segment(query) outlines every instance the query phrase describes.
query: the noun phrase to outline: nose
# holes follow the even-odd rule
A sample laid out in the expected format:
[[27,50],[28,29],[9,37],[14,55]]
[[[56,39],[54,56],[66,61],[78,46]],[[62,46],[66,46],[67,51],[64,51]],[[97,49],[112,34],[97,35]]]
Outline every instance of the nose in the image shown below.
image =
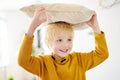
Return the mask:
[[68,49],[70,45],[70,43],[66,42],[64,43],[63,44],[63,49]]

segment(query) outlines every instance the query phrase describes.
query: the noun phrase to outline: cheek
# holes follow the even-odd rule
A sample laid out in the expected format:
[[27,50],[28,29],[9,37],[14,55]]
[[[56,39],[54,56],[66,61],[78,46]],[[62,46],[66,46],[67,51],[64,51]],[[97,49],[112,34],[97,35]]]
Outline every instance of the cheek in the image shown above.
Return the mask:
[[59,50],[60,46],[61,45],[54,44],[53,48],[52,46],[52,51],[57,52]]
[[70,43],[69,45],[69,49],[72,50],[73,46],[73,43]]
[[56,50],[58,50],[62,48],[62,45],[57,45],[53,48]]
[[71,50],[73,46],[73,44],[70,44],[69,47]]

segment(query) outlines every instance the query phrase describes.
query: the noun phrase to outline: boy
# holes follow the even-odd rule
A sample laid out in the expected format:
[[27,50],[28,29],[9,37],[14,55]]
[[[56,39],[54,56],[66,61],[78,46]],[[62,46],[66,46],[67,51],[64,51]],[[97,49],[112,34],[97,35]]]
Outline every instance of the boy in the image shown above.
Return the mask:
[[86,22],[92,28],[94,32],[95,42],[95,50],[90,51],[92,52],[85,53],[77,52],[73,52],[70,54],[69,54],[72,48],[74,33],[72,26],[70,24],[63,22],[59,22],[48,24],[47,28],[46,37],[45,41],[47,45],[52,52],[52,54],[50,55],[44,56],[40,56],[34,57],[36,56],[31,56],[33,39],[34,38],[33,35],[36,28],[41,24],[46,21],[46,18],[44,17],[40,19],[39,17],[42,15],[45,15],[45,10],[44,8],[40,8],[35,11],[34,16],[27,33],[26,34],[20,49],[18,60],[19,65],[21,66],[28,71],[36,75],[42,80],[86,80],[85,72],[90,69],[96,66],[105,60],[108,56],[108,51],[105,38],[104,32],[100,31],[99,24],[98,26],[97,18],[96,14],[94,14],[90,21]]

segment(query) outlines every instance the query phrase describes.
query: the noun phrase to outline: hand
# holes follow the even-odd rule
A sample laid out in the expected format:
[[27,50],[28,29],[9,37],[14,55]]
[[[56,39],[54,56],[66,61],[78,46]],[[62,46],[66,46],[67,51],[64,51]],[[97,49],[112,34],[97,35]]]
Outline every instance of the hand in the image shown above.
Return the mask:
[[92,17],[89,21],[85,22],[95,31],[93,32],[100,33],[101,33],[101,30],[100,30],[97,18],[97,14],[95,12]]
[[33,36],[35,30],[38,26],[46,21],[46,17],[45,8],[41,7],[37,9],[36,9],[31,23],[29,28],[27,32],[27,35],[32,36]]
[[46,17],[45,8],[43,7],[39,7],[41,8],[38,8],[35,10],[33,18],[31,24],[34,25],[32,26],[36,28],[37,27],[41,24],[45,22],[46,21]]

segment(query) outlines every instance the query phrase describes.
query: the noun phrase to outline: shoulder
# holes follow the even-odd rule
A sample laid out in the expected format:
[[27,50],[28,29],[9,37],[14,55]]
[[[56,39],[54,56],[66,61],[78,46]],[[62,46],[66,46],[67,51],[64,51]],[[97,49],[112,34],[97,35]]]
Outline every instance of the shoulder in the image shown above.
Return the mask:
[[44,59],[51,58],[51,55],[40,55],[36,56],[38,59]]
[[77,58],[81,56],[83,54],[80,52],[73,52],[69,54],[71,56],[69,57],[76,58]]
[[38,55],[33,57],[35,57],[35,58],[39,60],[39,61],[43,63],[47,61],[51,60],[51,55]]
[[77,52],[73,51],[75,52],[71,52],[70,55],[75,56],[81,54],[81,52]]

